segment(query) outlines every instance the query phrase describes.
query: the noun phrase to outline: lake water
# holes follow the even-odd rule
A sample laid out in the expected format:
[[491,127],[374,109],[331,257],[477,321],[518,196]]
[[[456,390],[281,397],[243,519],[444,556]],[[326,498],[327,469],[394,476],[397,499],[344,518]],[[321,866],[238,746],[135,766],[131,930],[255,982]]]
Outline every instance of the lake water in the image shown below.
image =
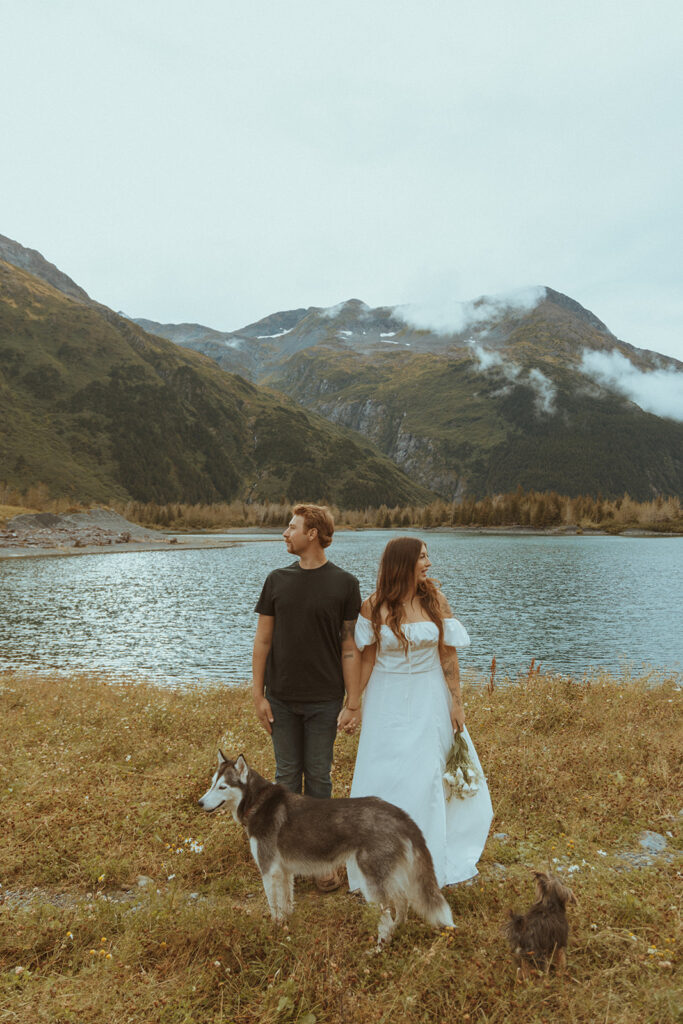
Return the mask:
[[[93,669],[152,678],[162,684],[205,680],[244,681],[250,677],[251,648],[256,619],[253,609],[268,571],[291,561],[280,537],[213,550],[142,552],[58,558],[0,559],[0,669],[64,670]],[[593,668],[640,670],[643,664],[680,671],[683,660],[683,540],[672,538],[506,536],[430,533],[427,537],[433,575],[439,579],[453,609],[471,634],[472,646],[461,653],[462,668],[486,673],[495,654],[499,673],[526,671],[533,657],[546,669],[579,676]],[[329,552],[331,559],[359,577],[363,597],[372,591],[379,557],[392,532],[338,533]]]

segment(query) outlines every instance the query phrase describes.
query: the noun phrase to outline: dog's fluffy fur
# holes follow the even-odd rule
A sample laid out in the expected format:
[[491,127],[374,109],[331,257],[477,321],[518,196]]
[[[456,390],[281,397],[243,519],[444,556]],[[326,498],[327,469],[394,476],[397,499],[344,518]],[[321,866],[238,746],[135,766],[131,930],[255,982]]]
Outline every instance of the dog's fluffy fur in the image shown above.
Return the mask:
[[363,878],[363,893],[367,901],[381,906],[378,936],[379,945],[388,943],[396,925],[402,921],[409,906],[432,926],[453,927],[452,912],[438,887],[430,854],[421,831],[409,815],[393,805],[374,797],[323,800],[291,794],[279,785],[269,782],[248,766],[242,754],[233,762],[219,752],[217,769],[209,789],[198,801],[205,810],[212,811],[225,804],[230,808],[236,821],[246,828],[253,856],[261,875],[272,918],[282,923],[293,909],[293,881],[295,875],[324,877],[353,857]]
[[554,876],[541,872],[534,872],[537,900],[524,916],[510,911],[510,918],[505,929],[505,934],[518,966],[518,977],[525,980],[534,969],[544,971],[552,967],[562,971],[566,964],[566,951],[569,929],[566,913],[566,903],[577,903],[573,892]]

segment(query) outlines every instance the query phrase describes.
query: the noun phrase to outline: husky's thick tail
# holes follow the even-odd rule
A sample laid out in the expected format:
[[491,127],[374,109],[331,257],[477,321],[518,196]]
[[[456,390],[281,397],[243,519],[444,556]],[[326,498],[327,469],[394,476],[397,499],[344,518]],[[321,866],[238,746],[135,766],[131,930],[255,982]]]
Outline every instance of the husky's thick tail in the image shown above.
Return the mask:
[[453,927],[454,923],[451,910],[438,886],[431,855],[424,841],[421,845],[413,845],[412,853],[413,857],[414,885],[410,891],[410,901],[413,909],[431,925],[445,927]]
[[420,832],[419,837],[414,837],[404,842],[404,854],[387,881],[386,894],[388,901],[397,909],[399,921],[404,917],[406,906],[410,906],[420,917],[433,926],[439,927],[453,927],[454,923],[451,910],[438,886],[431,855]]

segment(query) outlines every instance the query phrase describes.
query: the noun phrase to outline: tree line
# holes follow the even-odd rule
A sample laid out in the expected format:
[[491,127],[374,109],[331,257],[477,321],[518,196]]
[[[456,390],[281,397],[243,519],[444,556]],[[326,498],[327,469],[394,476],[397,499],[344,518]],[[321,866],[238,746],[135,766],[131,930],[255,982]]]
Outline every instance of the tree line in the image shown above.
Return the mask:
[[[485,527],[549,529],[605,530],[616,533],[630,527],[659,531],[683,531],[683,517],[680,500],[676,497],[658,496],[647,502],[637,502],[627,494],[615,499],[586,495],[571,497],[554,492],[525,491],[519,486],[516,491],[478,499],[465,498],[455,503],[438,499],[427,505],[393,506],[368,506],[361,509],[346,509],[330,505],[337,526],[355,529],[426,529],[442,527]],[[173,531],[215,531],[232,528],[284,528],[290,519],[293,502],[283,498],[278,503],[236,500],[228,503],[201,504],[141,502],[137,501],[115,502],[111,507],[126,518],[145,526]],[[51,498],[47,488],[40,484],[21,492],[0,483],[0,505],[66,514],[91,507],[67,498]]]
[[[377,528],[386,529],[426,529],[442,527],[513,527],[540,529],[563,528],[621,530],[630,527],[665,531],[683,529],[683,517],[679,499],[660,496],[648,502],[636,502],[627,495],[612,500],[588,495],[570,497],[551,492],[524,492],[519,488],[513,493],[449,503],[440,499],[422,506],[368,506],[362,509],[345,509],[330,505],[337,526],[355,529]],[[278,502],[234,502],[208,505],[168,504],[129,502],[116,509],[128,518],[143,525],[174,530],[216,530],[235,527],[284,528],[291,517],[292,503],[284,500]]]

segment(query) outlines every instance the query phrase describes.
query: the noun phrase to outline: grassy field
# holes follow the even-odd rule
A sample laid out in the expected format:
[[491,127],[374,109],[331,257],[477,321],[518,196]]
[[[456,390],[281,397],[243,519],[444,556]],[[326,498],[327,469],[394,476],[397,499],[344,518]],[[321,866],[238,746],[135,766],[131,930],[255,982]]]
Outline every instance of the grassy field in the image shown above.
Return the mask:
[[[195,804],[213,772],[218,744],[230,755],[244,750],[256,769],[272,778],[273,763],[269,740],[254,724],[248,691],[241,686],[168,691],[124,680],[77,676],[38,677],[0,674],[0,1021],[14,1024],[122,1022],[273,1024],[328,1022],[578,1022],[672,1022],[680,1019],[680,860],[675,860],[681,801],[680,686],[674,678],[564,680],[533,675],[506,687],[466,693],[468,723],[489,779],[496,817],[475,883],[445,890],[459,926],[455,934],[437,933],[411,918],[386,952],[372,954],[377,913],[346,892],[318,896],[309,880],[297,882],[297,906],[288,931],[271,924],[244,832],[225,814],[206,816]],[[550,867],[567,879],[579,901],[571,916],[568,974],[519,985],[500,930],[510,907],[525,908],[532,900],[530,869]],[[343,736],[336,747],[335,793],[344,796],[350,785],[356,741]],[[645,829],[666,837],[668,854],[648,864],[630,860]]]

